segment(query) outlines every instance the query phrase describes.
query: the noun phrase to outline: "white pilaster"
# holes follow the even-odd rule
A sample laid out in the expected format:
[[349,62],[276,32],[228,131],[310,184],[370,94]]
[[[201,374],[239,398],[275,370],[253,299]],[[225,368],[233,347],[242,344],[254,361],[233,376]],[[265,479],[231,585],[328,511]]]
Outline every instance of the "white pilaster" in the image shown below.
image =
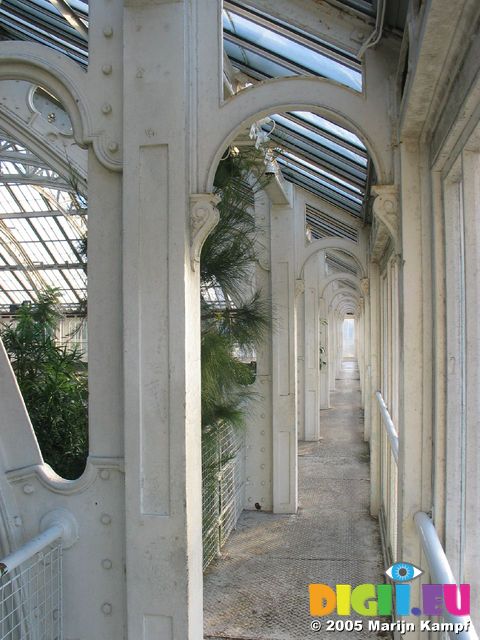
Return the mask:
[[272,339],[273,464],[273,508],[275,513],[295,513],[298,505],[297,459],[298,439],[297,431],[296,390],[295,264],[294,245],[292,241],[294,230],[294,209],[286,205],[271,205],[271,237],[272,299],[275,324]]
[[196,156],[196,140],[189,109],[196,76],[189,77],[190,51],[196,40],[187,29],[197,30],[187,2],[150,3],[131,0],[124,9],[124,153],[125,157],[123,234],[124,266],[124,292],[126,505],[126,555],[128,639],[200,640],[203,636],[202,551],[201,526],[200,345],[199,274],[197,261],[200,245],[215,221],[215,201],[202,194],[188,198],[193,182],[190,172],[190,156]]
[[305,288],[304,301],[305,344],[304,379],[305,384],[304,388],[305,398],[304,402],[305,412],[305,441],[315,441],[319,439],[320,433],[319,369],[319,332],[318,295],[319,263],[318,254],[314,254],[306,263],[304,269]]

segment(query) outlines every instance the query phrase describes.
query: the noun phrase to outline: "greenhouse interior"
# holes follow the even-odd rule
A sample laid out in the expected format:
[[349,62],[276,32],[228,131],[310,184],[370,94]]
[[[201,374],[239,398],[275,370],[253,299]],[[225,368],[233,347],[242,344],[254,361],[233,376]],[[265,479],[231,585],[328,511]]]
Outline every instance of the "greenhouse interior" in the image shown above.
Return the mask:
[[480,231],[480,3],[476,0],[8,0],[0,0],[0,640],[306,640],[336,637],[477,640],[480,627]]

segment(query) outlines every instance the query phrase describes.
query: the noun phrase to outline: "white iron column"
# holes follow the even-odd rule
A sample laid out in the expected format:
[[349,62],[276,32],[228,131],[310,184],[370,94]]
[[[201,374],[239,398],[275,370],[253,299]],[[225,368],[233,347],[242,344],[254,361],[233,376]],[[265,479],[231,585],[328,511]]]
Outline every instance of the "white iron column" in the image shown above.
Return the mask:
[[275,325],[272,338],[272,381],[273,403],[273,508],[275,513],[296,513],[298,498],[297,471],[297,444],[296,406],[295,283],[294,226],[294,209],[285,205],[271,205],[271,258],[272,300]]
[[330,408],[330,395],[328,373],[328,337],[329,333],[328,328],[327,314],[327,306],[325,298],[321,297],[319,300],[319,311],[320,325],[319,329],[320,337],[320,346],[324,348],[324,354],[320,356],[327,364],[323,365],[320,371],[320,408],[321,410]]
[[191,186],[190,162],[197,152],[190,108],[195,84],[192,49],[198,39],[189,32],[196,31],[188,2],[160,2],[127,1],[124,14],[124,147],[125,167],[123,199],[125,398],[127,627],[129,640],[200,640],[203,636],[202,552],[201,521],[200,362],[199,256],[202,242],[216,220],[215,200],[207,194],[189,197]]
[[380,350],[380,280],[378,264],[370,262],[369,267],[369,297],[370,321],[369,380],[367,384],[368,394],[366,402],[369,417],[370,463],[370,480],[371,484],[370,511],[373,516],[378,516],[381,498],[381,481],[380,472],[381,444],[380,429],[382,428],[377,400],[375,394],[380,385],[380,362],[379,358]]
[[372,394],[371,381],[371,358],[370,335],[371,310],[369,280],[368,278],[363,278],[360,283],[362,291],[364,295],[363,330],[361,340],[363,343],[363,395],[364,417],[364,437],[365,441],[369,441],[371,432],[371,410],[370,399]]
[[[404,141],[400,146],[401,168],[401,201],[402,205],[401,228],[403,267],[400,272],[400,362],[399,449],[398,472],[399,483],[398,510],[398,559],[418,565],[421,561],[421,546],[414,522],[415,513],[420,510],[429,511],[431,507],[431,340],[431,270],[430,257],[431,243],[430,188],[428,163],[417,141]],[[392,197],[385,195],[383,208],[386,209]],[[412,597],[418,598],[420,594],[414,593]],[[420,588],[415,584],[415,592]]]
[[[478,535],[480,528],[480,494],[478,490],[480,479],[479,453],[480,449],[479,419],[480,413],[480,376],[478,362],[478,346],[480,342],[480,317],[478,312],[480,301],[480,232],[479,227],[480,213],[480,153],[476,150],[465,150],[462,155],[464,220],[465,236],[465,257],[466,361],[466,436],[465,449],[466,453],[465,484],[466,491],[465,500],[465,555],[463,559],[464,575],[458,577],[472,586],[471,601],[478,604],[480,596],[480,582],[478,576],[478,568],[480,564],[480,543]],[[473,622],[478,625],[480,621],[478,607],[472,610]]]
[[329,348],[328,353],[328,358],[327,362],[328,370],[329,388],[330,392],[335,392],[336,386],[336,380],[337,340],[336,323],[335,312],[330,307],[329,311],[328,328],[328,344]]
[[305,439],[305,284],[303,279],[297,279],[295,287],[297,318],[297,411],[298,433],[298,440],[301,441]]
[[304,387],[305,397],[304,405],[305,409],[305,441],[317,441],[320,436],[319,368],[319,330],[318,297],[319,262],[317,253],[306,262],[304,269],[304,279],[305,283],[304,302],[305,342],[304,347],[305,361],[304,377],[305,383]]
[[[255,509],[254,504],[259,503],[263,510],[269,511],[273,508],[272,463],[272,333],[268,332],[261,344],[256,348],[256,378],[254,389],[256,396],[252,403],[248,427],[245,431],[246,444],[245,473],[246,477],[245,496],[245,509]],[[270,203],[264,191],[258,191],[255,197],[255,216],[257,228],[257,261],[255,271],[256,286],[267,300],[271,300],[271,284],[270,273],[271,269],[270,246]]]

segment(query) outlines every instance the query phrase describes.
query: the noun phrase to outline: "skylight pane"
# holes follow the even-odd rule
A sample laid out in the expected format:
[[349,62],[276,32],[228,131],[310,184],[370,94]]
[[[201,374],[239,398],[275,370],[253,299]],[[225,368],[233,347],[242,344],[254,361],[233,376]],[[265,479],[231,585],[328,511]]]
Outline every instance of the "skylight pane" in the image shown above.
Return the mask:
[[367,167],[367,160],[361,156],[330,140],[321,135],[320,132],[317,134],[282,115],[276,114],[272,116],[274,121],[295,132],[308,140],[311,140],[323,146],[339,155],[348,159],[363,167]]
[[362,197],[355,197],[354,195],[336,187],[322,179],[322,177],[314,172],[297,166],[285,159],[279,157],[278,162],[283,165],[284,164],[290,169],[295,172],[297,172],[306,177],[316,182],[327,190],[334,192],[343,198],[347,199],[353,203],[362,204]]
[[319,128],[323,128],[328,132],[364,150],[367,150],[361,140],[355,134],[316,114],[310,112],[294,111],[292,114],[302,119]]
[[295,71],[290,70],[282,65],[272,61],[265,57],[241,47],[225,39],[225,50],[231,61],[234,66],[237,64],[241,66],[241,70],[248,74],[249,70],[257,74],[262,78],[287,77],[291,77],[296,75]]
[[358,91],[362,90],[362,78],[361,73],[334,59],[296,41],[293,33],[291,39],[275,31],[274,25],[269,29],[232,11],[233,10],[223,11],[225,34],[230,34],[251,45],[277,57],[279,64],[290,62],[298,67],[298,75],[310,73],[319,76],[325,77]]
[[315,165],[310,163],[299,157],[287,151],[283,151],[282,156],[289,158],[302,165],[324,176],[329,180],[338,183],[339,186],[343,186],[347,189],[355,192],[362,196],[362,191],[356,186],[343,180],[332,174]]
[[21,211],[21,209],[7,188],[7,187],[2,185],[0,188],[0,213],[17,213]]

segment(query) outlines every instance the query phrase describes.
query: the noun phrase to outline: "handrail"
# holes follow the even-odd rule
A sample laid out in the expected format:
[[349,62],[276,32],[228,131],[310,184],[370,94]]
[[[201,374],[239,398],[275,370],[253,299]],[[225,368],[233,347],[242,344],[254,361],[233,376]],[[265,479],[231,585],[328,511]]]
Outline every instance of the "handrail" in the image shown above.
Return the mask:
[[[415,514],[414,519],[421,541],[424,554],[426,558],[429,570],[433,583],[438,584],[457,584],[454,576],[432,520],[426,513],[420,511]],[[458,633],[451,632],[449,637],[453,640],[479,640],[478,635],[469,616],[453,616],[446,610],[443,615],[445,621],[455,624],[462,624],[466,630]]]
[[76,520],[70,512],[63,508],[58,508],[46,514],[41,520],[40,527],[44,530],[12,553],[0,560],[0,577],[15,570],[23,563],[31,559],[38,553],[56,541],[60,539],[63,548],[67,548],[73,545],[78,538],[78,525]]
[[376,391],[375,395],[378,401],[383,421],[391,446],[392,453],[394,457],[396,463],[398,464],[398,455],[399,449],[398,434],[396,430],[391,417],[389,413],[380,391]]
[[62,537],[65,528],[60,524],[54,524],[54,525],[32,539],[21,547],[4,558],[0,563],[0,577],[17,569],[22,564],[34,556],[46,547]]

